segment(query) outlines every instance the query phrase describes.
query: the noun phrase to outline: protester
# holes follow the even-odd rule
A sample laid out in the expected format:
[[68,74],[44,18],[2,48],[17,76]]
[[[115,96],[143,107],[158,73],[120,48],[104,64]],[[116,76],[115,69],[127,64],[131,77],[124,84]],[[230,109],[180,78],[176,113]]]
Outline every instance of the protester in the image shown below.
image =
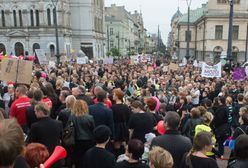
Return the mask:
[[8,116],[9,114],[9,109],[10,111],[9,107],[9,104],[12,98],[13,101],[15,90],[14,85],[13,84],[9,84],[8,87],[8,92],[3,95],[3,100],[5,103],[5,111],[7,114]]
[[112,153],[108,152],[105,148],[110,139],[111,131],[108,126],[103,125],[99,125],[99,126],[95,128],[93,133],[94,139],[96,143],[96,146],[88,150],[85,154],[83,164],[84,162],[84,168],[114,168],[115,164],[115,157]]
[[47,149],[44,145],[37,143],[30,143],[32,144],[28,144],[25,149],[24,157],[28,164],[30,168],[35,168],[39,167],[39,165],[44,163],[48,158],[49,157],[49,153]]
[[234,155],[236,159],[230,163],[229,162],[228,168],[246,168],[248,165],[248,142],[247,144],[248,139],[248,135],[240,135],[236,140],[234,151]]
[[112,110],[107,108],[104,104],[104,100],[105,101],[107,97],[107,93],[104,91],[102,90],[97,93],[97,97],[98,103],[94,105],[89,106],[89,114],[93,116],[95,123],[96,126],[103,125],[105,125],[109,127],[111,131],[112,135],[113,138],[114,136],[114,127],[113,114]]
[[24,134],[21,127],[20,126],[15,119],[6,119],[0,121],[0,167],[6,167],[11,168],[15,167],[22,168],[28,168],[28,167],[24,159],[20,156],[24,149]]
[[53,151],[57,145],[60,145],[60,142],[62,130],[62,123],[59,121],[53,120],[53,119],[49,117],[50,111],[50,109],[48,105],[44,103],[38,103],[35,107],[35,112],[36,116],[39,120],[39,121],[33,124],[32,124],[29,136],[28,138],[28,142],[33,143],[40,143],[46,146],[49,152],[49,154],[52,154]]
[[194,138],[192,150],[186,155],[184,157],[183,162],[181,168],[190,168],[194,167],[209,168],[218,168],[217,162],[213,159],[212,158],[208,158],[205,154],[208,152],[212,151],[212,137],[211,133],[202,131],[204,132],[202,132],[198,133]]
[[129,135],[130,139],[138,139],[142,141],[143,143],[146,142],[145,137],[146,134],[153,132],[154,128],[156,125],[156,120],[152,114],[145,111],[141,102],[137,100],[133,102],[131,106],[133,114],[131,115],[128,126],[129,128]]
[[93,131],[95,127],[94,120],[92,116],[87,113],[89,113],[88,106],[86,102],[82,100],[77,100],[74,105],[72,112],[71,118],[69,118],[73,123],[75,130],[75,135],[76,135],[75,139],[76,141],[74,149],[74,157],[76,165],[76,168],[81,168],[83,165],[83,157],[86,151],[92,147],[94,146]]
[[88,105],[89,106],[94,104],[93,100],[89,97],[90,96],[85,95],[85,91],[86,92],[84,87],[80,86],[78,86],[73,88],[72,89],[72,95],[74,95],[77,99],[84,100]]
[[162,148],[160,147],[155,147],[157,146],[153,147],[151,151],[149,153],[150,168],[172,168],[174,163],[173,160],[173,159],[170,153]]
[[21,85],[17,87],[15,91],[15,97],[16,99],[12,104],[10,108],[10,117],[15,117],[25,133],[27,133],[27,129],[26,112],[26,108],[30,106],[30,100],[26,95],[27,91],[27,87],[23,85]]
[[161,147],[171,153],[172,156],[174,161],[174,166],[172,167],[176,168],[180,167],[181,161],[185,153],[189,152],[192,146],[190,139],[183,136],[182,136],[178,130],[179,125],[180,121],[180,116],[175,112],[167,112],[166,117],[165,115],[164,123],[166,130],[166,134],[157,137],[153,139],[151,145],[151,149],[153,146],[157,146]]
[[140,160],[144,152],[144,145],[141,140],[135,139],[133,139],[129,141],[128,144],[126,151],[126,155],[128,158],[128,160],[125,160],[116,164],[115,168],[149,168],[147,164],[141,162]]

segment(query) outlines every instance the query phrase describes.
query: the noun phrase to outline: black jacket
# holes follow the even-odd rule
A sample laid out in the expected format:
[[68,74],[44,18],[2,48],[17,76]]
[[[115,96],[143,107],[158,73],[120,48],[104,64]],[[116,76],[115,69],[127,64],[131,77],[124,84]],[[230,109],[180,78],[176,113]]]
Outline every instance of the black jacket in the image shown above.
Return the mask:
[[173,168],[179,168],[183,157],[185,153],[189,152],[192,146],[190,139],[181,135],[180,134],[178,131],[172,130],[167,130],[165,134],[161,136],[159,136],[153,139],[151,144],[151,148],[154,146],[159,146],[165,149],[169,152],[170,152],[172,156],[174,161],[174,165]]
[[223,105],[219,107],[218,107],[216,111],[214,113],[214,120],[213,118],[212,125],[215,127],[213,128],[217,128],[223,125],[224,124],[228,123],[228,119],[229,111],[227,107],[228,106]]
[[247,168],[248,166],[248,161],[237,160],[233,160],[235,161],[230,162],[227,168]]
[[93,116],[95,124],[96,127],[100,125],[105,125],[109,127],[112,133],[112,137],[114,133],[114,125],[113,114],[112,110],[107,108],[103,103],[97,103],[97,104],[89,106],[89,114]]
[[94,104],[93,99],[90,97],[86,95],[82,94],[78,96],[77,95],[77,100],[84,100],[87,104],[89,106]]
[[59,121],[51,119],[53,118],[47,117],[43,117],[45,118],[42,118],[37,122],[33,124],[32,123],[31,129],[28,140],[30,143],[33,142],[44,144],[48,149],[49,153],[51,154],[56,146],[59,145],[60,145],[60,140],[62,132],[62,123]]
[[27,125],[30,130],[32,124],[38,121],[37,117],[36,117],[34,109],[34,105],[31,106],[26,109],[26,115]]
[[72,117],[71,119],[74,125],[76,133],[76,140],[93,140],[93,131],[95,127],[94,120],[92,116],[91,115],[77,116],[73,115],[70,117]]

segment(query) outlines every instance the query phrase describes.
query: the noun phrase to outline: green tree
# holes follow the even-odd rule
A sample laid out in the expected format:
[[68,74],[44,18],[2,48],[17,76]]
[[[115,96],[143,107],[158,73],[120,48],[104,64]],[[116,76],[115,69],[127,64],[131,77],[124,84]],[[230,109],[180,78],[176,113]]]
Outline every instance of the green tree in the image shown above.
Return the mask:
[[112,56],[115,57],[119,57],[120,55],[120,53],[118,49],[116,48],[112,48],[110,51]]

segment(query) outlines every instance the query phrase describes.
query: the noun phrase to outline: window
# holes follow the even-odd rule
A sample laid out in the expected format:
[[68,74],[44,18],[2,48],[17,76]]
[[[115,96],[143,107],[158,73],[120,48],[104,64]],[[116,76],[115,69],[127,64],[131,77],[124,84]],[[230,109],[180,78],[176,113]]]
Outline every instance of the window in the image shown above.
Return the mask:
[[22,15],[22,11],[20,9],[19,11],[19,17],[20,27],[24,26],[23,25]]
[[[217,3],[220,4],[229,4],[229,0],[217,0]],[[240,0],[233,0],[234,4],[240,4]]]
[[57,18],[55,17],[57,17],[56,13],[57,15],[56,10],[54,7],[53,12],[53,20],[54,26],[56,22],[57,24]]
[[15,44],[15,55],[18,56],[22,55],[23,57],[24,53],[24,47],[22,43],[18,42]]
[[50,9],[47,9],[47,16],[48,26],[51,26],[51,13]]
[[221,25],[217,25],[215,28],[215,39],[217,40],[221,40],[222,39],[223,31],[223,26]]
[[50,51],[51,57],[55,56],[55,46],[54,45],[50,45],[49,49],[50,47]]
[[30,23],[33,28],[34,25],[34,15],[33,10],[30,10]]
[[37,10],[35,10],[36,20],[36,26],[38,27],[40,25],[39,20],[39,11]]
[[3,53],[4,56],[6,53],[6,49],[4,44],[0,43],[0,53]]
[[17,27],[17,21],[16,14],[16,10],[14,10],[13,13],[14,26],[15,27]]
[[110,35],[113,35],[113,28],[110,28]]
[[1,14],[2,19],[1,17],[2,21],[2,27],[3,27],[7,26],[5,24],[5,13],[3,9],[1,12],[2,16]]
[[33,46],[33,52],[34,54],[36,49],[40,49],[40,45],[38,43],[34,43]]
[[[190,43],[191,39],[191,31],[185,31],[185,41],[189,41]],[[140,36],[140,33],[139,34]]]
[[112,40],[110,40],[110,48],[114,48],[114,41]]
[[239,26],[233,26],[233,35],[232,33],[233,37],[232,36],[233,40],[238,40],[239,34]]

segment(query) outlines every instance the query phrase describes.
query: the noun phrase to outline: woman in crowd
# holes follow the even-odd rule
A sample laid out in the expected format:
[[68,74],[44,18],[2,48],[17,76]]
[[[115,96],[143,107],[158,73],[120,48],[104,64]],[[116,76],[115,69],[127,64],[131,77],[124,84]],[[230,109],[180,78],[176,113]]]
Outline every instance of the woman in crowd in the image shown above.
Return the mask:
[[245,134],[246,134],[246,133],[248,130],[248,113],[244,113],[241,117],[240,115],[239,122],[240,126],[236,128],[232,137],[234,140],[240,136],[240,135]]
[[5,111],[7,114],[8,116],[9,112],[9,104],[12,98],[13,101],[15,89],[13,84],[9,84],[7,89],[8,89],[7,93],[4,93],[3,98],[4,103],[5,101]]
[[58,115],[58,120],[62,121],[63,127],[64,129],[66,125],[71,114],[76,101],[76,98],[72,95],[68,95],[70,96],[67,96],[65,101],[66,103],[66,108],[61,111]]
[[115,168],[149,168],[147,164],[141,162],[140,159],[141,159],[144,152],[144,145],[141,140],[135,139],[133,139],[129,141],[128,144],[126,151],[126,155],[128,158],[128,159],[123,161],[116,164]]
[[142,141],[142,142],[146,142],[145,138],[145,134],[150,133],[153,131],[156,124],[156,121],[154,117],[148,113],[142,108],[144,107],[143,104],[139,101],[134,101],[131,106],[134,114],[131,115],[129,122],[129,135],[130,139],[138,139]]
[[75,128],[75,133],[76,137],[75,138],[76,142],[74,150],[74,156],[76,167],[77,168],[81,168],[83,164],[83,157],[85,152],[89,149],[94,146],[93,131],[95,127],[94,120],[92,116],[90,115],[89,114],[88,106],[86,102],[82,100],[76,100],[75,104],[73,108],[71,118],[69,118],[69,120],[71,119]]
[[223,144],[226,139],[231,135],[231,129],[229,124],[228,123],[229,110],[228,109],[226,105],[226,101],[225,97],[219,97],[219,102],[218,100],[219,106],[216,110],[214,114],[214,118],[211,124],[212,124],[214,128],[214,132],[217,140],[218,146],[218,151],[223,158],[224,150],[224,146]]
[[40,166],[40,164],[42,164],[48,159],[49,155],[49,153],[47,149],[43,144],[35,143],[30,143],[32,144],[28,144],[25,149],[24,156],[25,159],[30,168],[36,168]]
[[122,145],[123,145],[128,141],[129,135],[128,130],[128,126],[127,126],[129,118],[131,114],[131,112],[129,108],[126,104],[123,103],[124,92],[120,89],[114,89],[113,92],[113,100],[115,101],[115,105],[114,103],[111,108],[113,112],[114,126],[114,132],[115,130],[114,136],[115,134],[114,141],[114,147],[116,151],[116,155],[118,156],[119,155],[124,152],[121,152],[120,150]]
[[160,147],[156,146],[157,147],[153,147],[149,153],[149,162],[150,168],[172,168],[174,163],[173,160],[173,159],[170,153],[164,149]]
[[203,131],[197,134],[194,139],[193,144],[192,150],[184,157],[181,168],[218,168],[217,162],[213,159],[206,156],[206,153],[211,151],[213,146],[212,145],[212,137],[211,133]]
[[241,135],[236,139],[236,141],[234,151],[235,160],[229,163],[228,168],[247,168],[248,166],[248,135],[243,135],[245,134]]

